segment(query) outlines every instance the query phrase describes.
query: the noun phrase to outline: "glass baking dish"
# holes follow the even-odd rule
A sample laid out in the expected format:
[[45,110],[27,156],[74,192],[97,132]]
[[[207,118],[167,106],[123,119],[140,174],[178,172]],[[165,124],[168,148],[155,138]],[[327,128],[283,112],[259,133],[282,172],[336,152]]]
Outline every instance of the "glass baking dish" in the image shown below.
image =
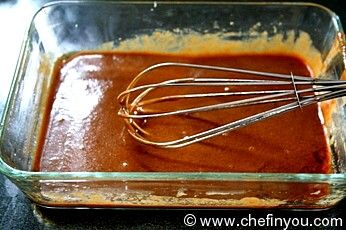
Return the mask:
[[[244,207],[313,208],[324,208],[333,206],[346,196],[346,108],[344,99],[336,99],[326,126],[331,149],[334,167],[334,173],[328,174],[245,173],[209,173],[121,172],[33,172],[32,166],[42,111],[42,99],[49,88],[51,71],[57,58],[68,53],[84,50],[102,50],[117,49],[124,41],[138,38],[156,33],[168,32],[179,36],[193,33],[201,35],[216,34],[226,41],[249,41],[265,35],[268,41],[280,35],[283,42],[293,36],[293,41],[299,39],[299,34],[307,34],[311,39],[311,45],[319,52],[322,65],[316,71],[320,77],[337,79],[342,77],[346,61],[346,46],[342,27],[337,15],[322,6],[308,3],[268,3],[160,2],[62,2],[47,4],[35,14],[25,38],[1,124],[1,149],[0,172],[7,176],[15,184],[34,202],[44,206],[57,207],[223,207],[240,208]],[[178,42],[170,45],[166,52],[175,52],[182,43]],[[145,47],[127,45],[124,49],[145,49]]]

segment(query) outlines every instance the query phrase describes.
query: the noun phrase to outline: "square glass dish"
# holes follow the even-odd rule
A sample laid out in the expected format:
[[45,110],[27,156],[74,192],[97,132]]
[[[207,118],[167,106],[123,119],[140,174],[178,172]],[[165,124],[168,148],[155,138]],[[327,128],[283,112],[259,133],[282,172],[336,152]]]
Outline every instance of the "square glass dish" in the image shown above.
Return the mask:
[[[156,49],[161,52],[174,53],[186,49],[185,38],[191,35],[203,38],[214,37],[230,44],[241,42],[247,44],[236,52],[254,51],[259,53],[265,49],[276,49],[271,42],[277,41],[281,44],[288,44],[287,49],[305,58],[312,67],[315,76],[337,80],[343,76],[346,62],[346,45],[342,27],[337,15],[325,8],[316,4],[288,3],[244,3],[182,2],[176,3],[162,2],[77,2],[55,2],[45,6],[35,14],[25,38],[1,124],[0,155],[0,171],[12,181],[33,201],[44,206],[59,207],[233,207],[325,208],[332,206],[345,197],[346,191],[346,108],[344,99],[333,100],[325,125],[332,156],[333,172],[326,174],[298,173],[234,173],[200,172],[37,172],[32,170],[42,118],[43,101],[51,84],[52,70],[57,59],[72,52],[87,50],[102,50],[143,51]],[[167,42],[162,34],[175,37]],[[266,43],[254,43],[264,39]],[[307,50],[313,50],[314,57]]]

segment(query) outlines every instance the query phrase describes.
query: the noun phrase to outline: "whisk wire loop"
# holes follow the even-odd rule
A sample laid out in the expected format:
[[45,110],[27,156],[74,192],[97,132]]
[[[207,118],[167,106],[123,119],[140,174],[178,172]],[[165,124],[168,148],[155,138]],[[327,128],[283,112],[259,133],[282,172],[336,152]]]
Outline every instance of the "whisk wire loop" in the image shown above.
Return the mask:
[[[145,69],[136,76],[125,91],[119,94],[117,99],[121,107],[118,113],[125,121],[128,128],[128,132],[138,141],[146,144],[164,148],[176,148],[181,147],[205,140],[222,134],[283,113],[315,103],[336,98],[341,97],[346,95],[346,81],[340,80],[330,80],[314,79],[310,77],[293,75],[292,71],[289,75],[284,74],[216,66],[185,63],[166,62],[153,65]],[[142,128],[139,120],[181,115],[247,106],[263,104],[269,103],[280,103],[277,107],[248,116],[208,130],[175,140],[169,141],[156,141],[150,139],[150,134]],[[155,70],[168,67],[186,68],[210,71],[225,72],[239,74],[245,74],[247,78],[193,77],[183,77],[145,85],[136,85],[144,76],[150,77],[149,73]],[[235,97],[236,99],[224,102],[207,105],[196,106],[169,111],[160,111],[143,108],[152,105],[177,100],[203,98],[213,98],[215,97]],[[168,95],[151,98],[145,98],[155,90],[176,87],[221,87],[256,87],[252,90],[220,92],[187,93]],[[248,76],[254,76],[255,79],[249,79]],[[283,102],[287,102],[286,104],[282,105]]]

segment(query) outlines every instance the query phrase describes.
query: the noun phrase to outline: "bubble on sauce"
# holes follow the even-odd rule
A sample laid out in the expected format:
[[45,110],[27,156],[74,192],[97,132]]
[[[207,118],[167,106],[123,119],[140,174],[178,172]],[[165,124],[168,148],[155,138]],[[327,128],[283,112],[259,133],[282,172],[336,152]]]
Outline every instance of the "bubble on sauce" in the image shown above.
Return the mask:
[[228,168],[232,169],[233,167],[234,169],[234,165],[232,164],[228,164],[228,166],[227,164]]
[[60,113],[55,116],[55,120],[59,123],[60,123],[64,122],[66,118],[65,117],[63,114]]
[[253,146],[251,146],[247,149],[252,152],[255,150],[255,147]]
[[230,90],[230,88],[229,87],[225,87],[224,90],[226,92]]
[[176,197],[180,197],[185,196],[187,195],[186,191],[188,191],[184,188],[179,188],[177,191]]
[[78,147],[79,150],[85,150],[85,148],[84,144],[80,144]]
[[310,193],[310,195],[319,195],[321,192],[321,190],[318,190],[315,192]]

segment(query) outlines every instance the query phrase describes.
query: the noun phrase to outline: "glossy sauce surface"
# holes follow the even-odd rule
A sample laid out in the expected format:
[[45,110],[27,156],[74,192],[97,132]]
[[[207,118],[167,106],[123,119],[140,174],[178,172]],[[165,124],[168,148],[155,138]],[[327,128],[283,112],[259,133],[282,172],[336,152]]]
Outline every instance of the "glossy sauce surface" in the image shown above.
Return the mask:
[[[150,65],[161,62],[174,61],[225,66],[283,73],[293,73],[297,75],[310,75],[309,69],[302,60],[295,57],[280,55],[198,56],[200,57],[143,53],[88,52],[90,53],[78,53],[57,62],[53,75],[54,82],[47,97],[45,114],[38,145],[34,170],[39,171],[109,171],[122,172],[127,171],[162,172],[203,172],[272,172],[295,173],[328,173],[331,169],[331,163],[329,149],[318,113],[318,106],[314,105],[292,111],[284,114],[187,147],[176,149],[160,149],[138,143],[127,133],[123,119],[116,114],[119,108],[116,98],[139,72]],[[271,108],[276,105],[264,105],[255,107],[213,112],[191,117],[173,117],[160,119],[154,122],[149,122],[144,127],[158,137],[181,137],[182,133],[196,132],[241,117]],[[177,76],[175,69],[164,69],[165,73],[159,71],[143,81],[160,80],[161,76]],[[186,102],[187,106],[196,102]],[[188,92],[192,89],[182,89]]]

